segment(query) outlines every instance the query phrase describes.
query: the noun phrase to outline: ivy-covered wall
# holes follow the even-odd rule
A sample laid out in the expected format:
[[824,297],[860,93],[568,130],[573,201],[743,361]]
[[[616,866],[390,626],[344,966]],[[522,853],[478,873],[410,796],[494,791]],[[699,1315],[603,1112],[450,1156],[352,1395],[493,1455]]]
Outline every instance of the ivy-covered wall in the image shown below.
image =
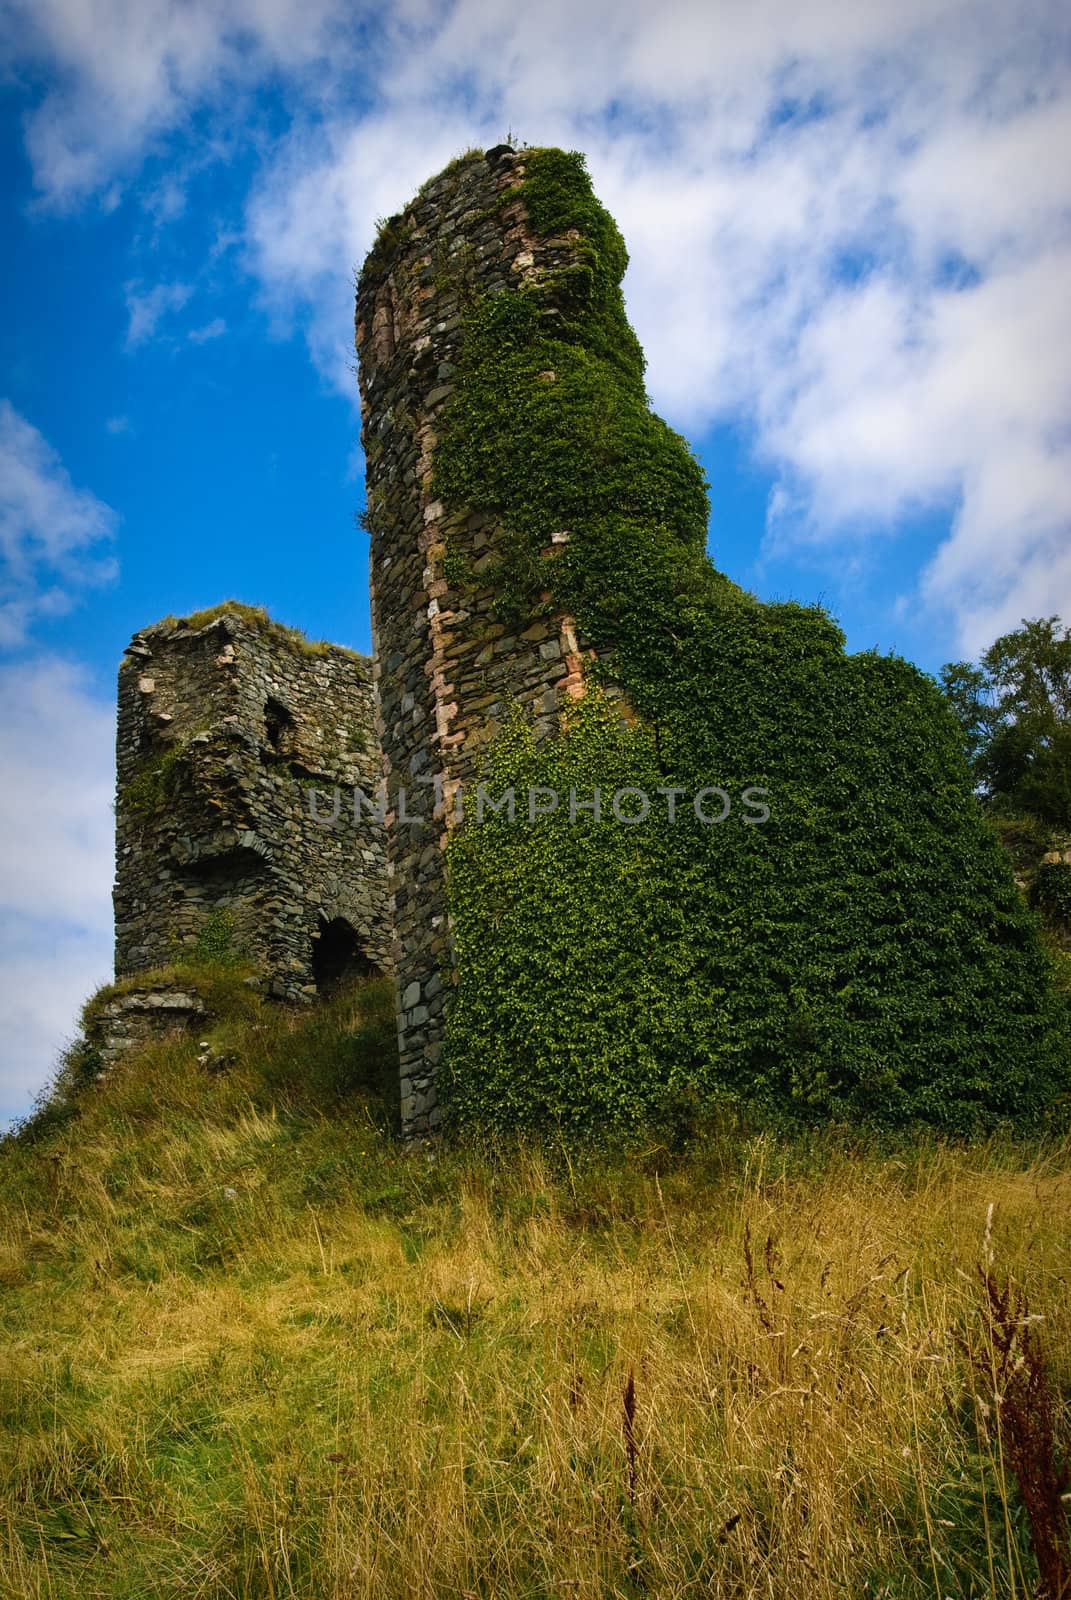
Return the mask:
[[[748,1101],[772,1115],[928,1121],[950,1129],[1043,1112],[1068,1088],[1068,1035],[1036,931],[1000,846],[977,811],[956,727],[937,687],[903,659],[845,652],[842,633],[820,608],[761,604],[714,569],[706,554],[708,504],[701,469],[684,441],[651,413],[620,290],[626,249],[575,153],[500,149],[461,160],[386,228],[362,275],[358,305],[378,647],[405,625],[412,691],[425,705],[402,738],[391,718],[397,658],[380,663],[381,736],[396,771],[437,770],[452,785],[484,777],[491,795],[518,794],[517,815],[441,808],[431,856],[397,848],[393,880],[415,917],[449,911],[451,939],[412,947],[407,983],[445,982],[443,1071],[438,1024],[409,1126],[446,1105],[457,1117],[487,1125],[631,1123],[674,1105]],[[528,790],[553,791],[559,804],[529,821]],[[421,382],[420,354],[431,350],[437,365]]]
[[514,190],[521,165],[517,152],[502,146],[462,158],[426,185],[405,212],[384,225],[357,284],[356,326],[366,467],[378,733],[391,803],[387,834],[394,929],[403,1131],[412,1136],[433,1130],[442,1118],[437,1086],[454,961],[447,910],[444,851],[459,787],[472,781],[514,704],[524,707],[540,737],[556,735],[560,707],[583,690],[582,643],[567,611],[527,599],[540,569],[563,548],[568,530],[556,529],[535,557],[494,512],[458,504],[446,510],[434,481],[440,427],[453,402],[472,309],[485,300],[574,265],[575,240],[536,239]]

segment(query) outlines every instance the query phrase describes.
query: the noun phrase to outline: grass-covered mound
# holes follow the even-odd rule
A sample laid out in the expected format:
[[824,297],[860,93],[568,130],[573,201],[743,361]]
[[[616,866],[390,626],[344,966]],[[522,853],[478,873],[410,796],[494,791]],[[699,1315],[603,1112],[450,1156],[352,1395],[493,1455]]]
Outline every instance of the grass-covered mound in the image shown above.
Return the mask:
[[[957,726],[937,685],[901,658],[845,653],[842,633],[820,608],[758,602],[716,571],[706,555],[708,505],[701,470],[684,441],[649,411],[640,349],[625,317],[620,284],[627,257],[617,227],[592,194],[581,156],[533,150],[519,192],[538,235],[578,230],[578,263],[550,280],[486,297],[470,310],[455,394],[445,412],[435,460],[436,489],[447,507],[492,511],[504,527],[492,575],[500,616],[516,624],[540,612],[572,614],[639,719],[629,728],[592,693],[560,740],[533,745],[515,725],[491,755],[491,789],[517,786],[521,815],[468,818],[449,852],[459,984],[452,1003],[445,1082],[457,1118],[491,1125],[633,1123],[683,1099],[702,1107],[747,1100],[775,1116],[860,1118],[890,1126],[921,1120],[950,1130],[1042,1115],[1068,1089],[1067,1011],[1055,1000],[1036,928],[996,839],[979,816]],[[629,784],[653,799],[648,819],[624,825],[609,813],[614,791]],[[557,813],[528,824],[523,801],[528,785],[552,787],[562,799]],[[733,800],[724,823],[698,821],[693,797],[716,785]],[[742,797],[750,786],[767,791],[770,820],[756,824]],[[604,814],[568,816],[568,792],[587,802],[601,786]],[[665,788],[683,792],[671,824]],[[716,818],[723,802],[708,795],[703,810]]]
[[[1009,1597],[1035,1592],[1038,1568],[1013,1462],[1024,1439],[1040,1491],[1055,1484],[1067,1439],[1071,1306],[1066,1295],[1071,1159],[1065,1146],[953,1148],[932,1140],[870,1147],[833,1136],[793,1143],[713,1124],[676,1156],[654,1137],[614,1155],[535,1144],[405,1155],[392,1140],[380,1090],[393,1065],[391,995],[381,983],[296,1016],[266,1005],[221,1018],[211,1045],[233,1059],[225,1071],[205,1075],[193,1041],[149,1047],[81,1094],[76,1116],[0,1145],[0,1593],[24,1600],[391,1600],[472,1595],[484,1600],[743,1597]],[[1001,1357],[1002,1326],[976,1274],[987,1263],[999,1291],[1010,1274],[1030,1297],[1011,1363]],[[1010,1371],[1028,1340],[1032,1364]]]

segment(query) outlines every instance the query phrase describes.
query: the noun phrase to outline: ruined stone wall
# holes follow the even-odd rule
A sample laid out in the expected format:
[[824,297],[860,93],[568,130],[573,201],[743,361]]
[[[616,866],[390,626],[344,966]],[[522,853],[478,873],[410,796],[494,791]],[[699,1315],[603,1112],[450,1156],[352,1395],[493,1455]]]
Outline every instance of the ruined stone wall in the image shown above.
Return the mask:
[[[479,778],[481,755],[513,703],[527,711],[541,735],[556,731],[561,704],[582,692],[585,648],[571,617],[562,613],[511,628],[494,618],[495,589],[471,586],[496,560],[503,532],[487,514],[445,513],[432,488],[437,418],[453,393],[464,313],[477,297],[549,278],[576,261],[576,234],[540,240],[529,230],[522,202],[502,195],[524,178],[526,153],[503,146],[462,159],[426,187],[405,211],[386,225],[361,274],[355,312],[366,462],[379,737],[395,814],[390,833],[390,879],[394,907],[403,1129],[410,1135],[432,1131],[441,1117],[435,1091],[451,972],[443,847],[456,818],[455,791]],[[417,820],[403,823],[397,815],[402,788]],[[549,562],[570,534],[562,528],[543,554]],[[468,575],[463,595],[450,578],[462,569]]]
[[[391,960],[384,829],[365,808],[354,823],[353,788],[372,796],[381,773],[373,723],[371,662],[347,649],[308,642],[248,608],[221,609],[199,627],[167,620],[134,636],[120,668],[117,761],[115,922],[117,979],[193,956],[231,927],[234,945],[256,965],[266,992],[290,1001],[311,999],[347,972],[388,969]],[[309,788],[316,789],[318,816],[337,820],[324,827],[310,813]]]

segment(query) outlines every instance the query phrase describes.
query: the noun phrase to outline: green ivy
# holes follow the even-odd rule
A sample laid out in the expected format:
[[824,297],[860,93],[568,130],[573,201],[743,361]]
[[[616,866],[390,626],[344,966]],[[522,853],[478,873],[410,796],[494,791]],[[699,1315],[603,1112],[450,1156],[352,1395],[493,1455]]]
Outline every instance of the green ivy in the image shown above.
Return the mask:
[[1071,866],[1063,862],[1047,862],[1040,865],[1033,889],[1034,902],[1066,929],[1071,929]]
[[236,947],[236,933],[233,915],[227,908],[215,907],[210,911],[197,935],[194,958],[199,963],[224,965],[236,963],[244,959]]
[[[581,155],[532,151],[519,191],[537,234],[579,233],[575,270],[481,300],[469,313],[455,394],[442,420],[434,487],[447,508],[491,512],[503,530],[495,552],[498,608],[516,619],[549,608],[572,614],[639,719],[631,728],[596,687],[566,721],[560,739],[537,742],[516,717],[491,750],[486,781],[494,794],[538,784],[584,798],[624,786],[769,790],[770,821],[702,824],[685,805],[672,826],[663,807],[632,827],[606,816],[468,817],[449,847],[450,897],[458,963],[442,1082],[455,1118],[486,1125],[640,1123],[683,1095],[690,1104],[749,1103],[771,1117],[862,1119],[887,1126],[923,1120],[954,1131],[1042,1113],[1068,1085],[1066,1017],[1052,991],[1033,913],[1024,906],[997,838],[979,816],[957,727],[937,686],[900,657],[845,653],[843,633],[819,607],[760,603],[716,570],[706,555],[708,507],[702,470],[685,442],[649,410],[641,353],[626,319],[619,283],[627,260],[617,228],[592,194]],[[556,530],[571,534],[550,559],[543,554]]]

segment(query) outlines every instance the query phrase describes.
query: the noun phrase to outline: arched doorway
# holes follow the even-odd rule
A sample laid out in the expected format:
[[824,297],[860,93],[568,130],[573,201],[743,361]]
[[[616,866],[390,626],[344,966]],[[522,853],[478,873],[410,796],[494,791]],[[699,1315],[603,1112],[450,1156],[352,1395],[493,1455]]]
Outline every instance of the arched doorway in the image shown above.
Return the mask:
[[315,985],[320,995],[329,995],[359,979],[380,976],[379,971],[364,953],[355,930],[344,917],[335,917],[329,920],[321,915],[318,919],[318,937],[313,940],[312,968]]

